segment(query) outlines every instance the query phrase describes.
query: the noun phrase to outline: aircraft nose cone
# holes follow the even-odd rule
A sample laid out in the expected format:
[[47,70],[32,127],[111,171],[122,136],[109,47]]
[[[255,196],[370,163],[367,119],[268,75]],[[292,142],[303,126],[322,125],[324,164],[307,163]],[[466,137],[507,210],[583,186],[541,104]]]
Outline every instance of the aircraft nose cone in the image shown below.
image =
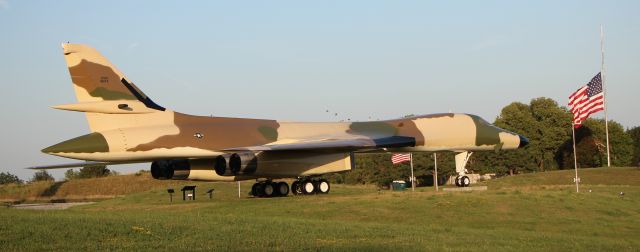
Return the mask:
[[102,134],[98,133],[92,133],[75,138],[53,145],[42,150],[43,153],[84,153],[105,152],[109,152],[109,147],[107,142],[105,138]]
[[520,142],[518,148],[522,148],[529,144],[529,139],[528,139],[525,137],[521,135],[518,135],[520,140]]

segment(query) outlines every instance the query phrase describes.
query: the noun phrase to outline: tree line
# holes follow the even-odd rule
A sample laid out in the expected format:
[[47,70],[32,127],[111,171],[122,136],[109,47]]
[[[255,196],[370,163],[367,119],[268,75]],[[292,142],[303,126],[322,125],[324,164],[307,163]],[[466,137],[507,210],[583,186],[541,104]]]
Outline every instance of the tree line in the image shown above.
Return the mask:
[[[84,167],[78,170],[68,169],[65,173],[65,180],[82,179],[86,178],[90,178],[103,177],[113,175],[118,175],[118,173],[114,171],[109,170],[106,166],[93,166],[89,167]],[[53,176],[45,170],[40,170],[35,172],[31,178],[26,182],[17,177],[17,176],[7,172],[0,172],[0,185],[5,184],[20,184],[36,182],[43,181],[53,181],[55,180]]]
[[[529,104],[514,102],[504,107],[493,123],[498,127],[521,134],[529,138],[530,142],[525,148],[510,151],[488,152],[477,152],[472,155],[466,167],[471,173],[494,173],[499,175],[534,172],[563,169],[573,169],[572,115],[566,107],[560,106],[551,98],[539,97],[531,100]],[[410,178],[409,164],[391,165],[391,154],[383,154],[356,154],[356,168],[350,172],[325,176],[335,183],[388,185],[392,180]],[[604,120],[588,118],[576,132],[576,141],[577,163],[579,168],[606,166],[607,160],[605,130]],[[640,127],[637,126],[626,130],[617,121],[609,120],[609,129],[611,161],[612,166],[640,166]],[[429,177],[434,169],[434,158],[432,153],[414,153],[414,172],[416,177]],[[76,171],[71,169],[64,173],[67,180],[115,175],[112,171],[101,165],[101,167],[86,167]],[[454,153],[450,152],[437,153],[439,175],[455,175]],[[0,184],[11,183],[24,183],[18,177],[9,173],[0,173]],[[53,180],[52,176],[45,171],[37,171],[30,181]]]

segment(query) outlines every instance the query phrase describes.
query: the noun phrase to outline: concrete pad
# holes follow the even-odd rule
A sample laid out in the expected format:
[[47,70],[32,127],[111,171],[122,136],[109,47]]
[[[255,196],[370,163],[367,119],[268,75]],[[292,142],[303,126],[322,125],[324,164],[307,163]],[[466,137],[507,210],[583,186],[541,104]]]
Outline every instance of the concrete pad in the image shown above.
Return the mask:
[[470,187],[463,187],[445,188],[441,189],[446,192],[453,192],[472,191],[483,191],[487,190],[487,186],[474,186]]

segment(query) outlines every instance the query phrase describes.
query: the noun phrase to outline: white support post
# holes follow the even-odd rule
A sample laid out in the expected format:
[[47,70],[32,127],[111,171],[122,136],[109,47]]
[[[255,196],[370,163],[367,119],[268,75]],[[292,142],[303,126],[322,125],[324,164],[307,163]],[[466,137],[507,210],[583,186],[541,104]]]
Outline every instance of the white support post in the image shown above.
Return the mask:
[[241,198],[241,182],[239,181],[237,181],[238,189],[238,198]]
[[411,176],[412,192],[416,191],[415,190],[415,180],[413,164],[413,153],[410,153],[410,160],[411,172]]
[[434,152],[433,154],[434,156],[434,171],[435,169],[434,176],[434,183],[436,191],[437,192],[439,191],[438,184],[438,175],[437,158],[437,153]]
[[574,179],[576,187],[576,192],[579,193],[579,180],[577,166],[576,144],[575,135],[575,126],[572,122],[572,129],[573,143],[574,161],[575,178]]

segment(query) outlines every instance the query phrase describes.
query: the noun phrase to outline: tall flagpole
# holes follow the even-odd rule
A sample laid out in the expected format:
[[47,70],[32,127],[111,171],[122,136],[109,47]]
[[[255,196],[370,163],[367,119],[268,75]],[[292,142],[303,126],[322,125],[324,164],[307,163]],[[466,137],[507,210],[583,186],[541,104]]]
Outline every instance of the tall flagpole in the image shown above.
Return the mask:
[[603,25],[601,25],[601,32],[600,36],[601,40],[601,75],[603,92],[604,100],[605,125],[606,134],[607,156],[607,167],[611,166],[610,154],[609,137],[608,125],[607,106],[606,90],[605,85],[605,70],[604,49],[604,36]]
[[579,182],[577,166],[576,144],[575,135],[575,125],[572,121],[572,127],[573,143],[574,161],[575,178],[574,179],[576,186],[576,192],[579,192]]

